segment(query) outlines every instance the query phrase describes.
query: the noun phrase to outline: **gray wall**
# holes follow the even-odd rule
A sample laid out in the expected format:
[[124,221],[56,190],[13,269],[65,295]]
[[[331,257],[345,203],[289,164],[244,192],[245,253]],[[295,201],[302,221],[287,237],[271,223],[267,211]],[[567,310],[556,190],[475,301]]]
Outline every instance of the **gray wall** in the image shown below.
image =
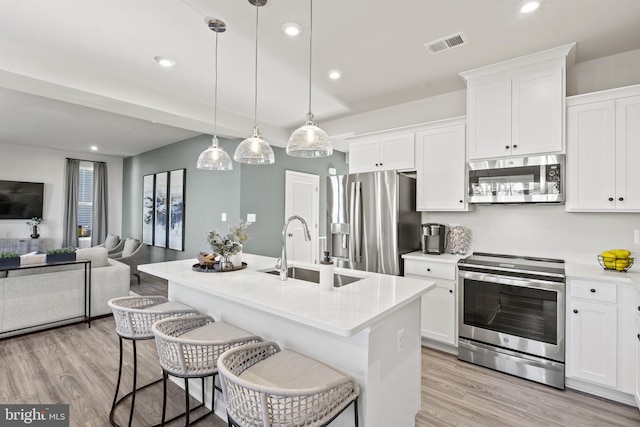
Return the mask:
[[244,245],[247,252],[264,255],[280,257],[281,233],[284,224],[285,206],[285,171],[289,170],[319,175],[320,186],[319,197],[319,236],[324,236],[326,227],[326,178],[330,167],[336,168],[338,174],[348,174],[348,166],[345,162],[345,155],[341,152],[334,152],[332,156],[325,158],[307,159],[288,156],[283,148],[273,147],[275,158],[275,164],[262,166],[251,166],[243,165],[242,170],[241,198],[240,211],[244,219],[249,212],[257,215],[255,224],[250,227],[251,240]]
[[[285,169],[320,175],[320,230],[325,230],[325,189],[328,167],[336,168],[338,174],[347,173],[348,167],[344,159],[344,153],[336,152],[332,157],[316,159],[301,159],[287,156],[283,148],[273,147],[276,160],[275,165],[245,165],[235,162],[233,171],[219,172],[198,170],[195,165],[199,154],[210,144],[211,136],[203,135],[125,159],[123,167],[123,206],[122,235],[140,239],[142,234],[142,180],[144,175],[186,167],[185,218],[185,252],[149,247],[147,262],[157,262],[167,260],[194,258],[198,252],[211,250],[204,240],[208,231],[216,229],[221,232],[226,232],[229,225],[236,225],[250,213],[256,214],[258,220],[249,227],[250,240],[243,245],[246,252],[271,256],[279,256],[281,228],[284,223],[285,183]],[[220,139],[220,145],[232,156],[239,141]],[[227,222],[221,222],[221,213],[227,213]]]

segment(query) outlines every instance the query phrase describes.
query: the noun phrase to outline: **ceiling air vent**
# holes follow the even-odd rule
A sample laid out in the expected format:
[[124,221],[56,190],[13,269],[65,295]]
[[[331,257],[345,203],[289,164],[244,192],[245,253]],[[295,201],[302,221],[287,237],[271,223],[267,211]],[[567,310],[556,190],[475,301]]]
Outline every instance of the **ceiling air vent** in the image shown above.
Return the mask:
[[424,46],[431,54],[435,54],[452,48],[464,45],[468,43],[467,39],[463,32],[460,32],[453,35],[448,36],[431,42],[426,43]]

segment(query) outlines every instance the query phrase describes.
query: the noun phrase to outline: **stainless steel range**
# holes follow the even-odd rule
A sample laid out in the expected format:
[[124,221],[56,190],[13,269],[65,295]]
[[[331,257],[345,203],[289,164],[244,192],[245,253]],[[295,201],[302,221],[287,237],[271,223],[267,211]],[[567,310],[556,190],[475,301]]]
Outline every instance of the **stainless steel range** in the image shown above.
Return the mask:
[[560,260],[482,253],[475,254],[459,261],[459,359],[562,389],[564,385],[565,369],[565,282],[564,261]]

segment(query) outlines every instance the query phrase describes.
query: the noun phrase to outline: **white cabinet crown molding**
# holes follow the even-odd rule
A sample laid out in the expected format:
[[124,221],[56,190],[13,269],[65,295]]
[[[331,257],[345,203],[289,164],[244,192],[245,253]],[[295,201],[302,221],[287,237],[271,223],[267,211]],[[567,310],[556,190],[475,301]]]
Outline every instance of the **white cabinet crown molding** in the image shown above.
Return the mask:
[[362,138],[379,137],[401,133],[417,132],[422,130],[426,130],[434,127],[451,126],[449,125],[464,124],[466,121],[466,116],[458,116],[456,117],[410,125],[394,128],[375,131],[350,136],[345,138],[346,141],[351,142]]
[[567,107],[588,103],[597,102],[620,98],[632,96],[640,95],[640,84],[634,85],[611,89],[566,97],[566,103]]
[[476,79],[489,75],[507,72],[515,68],[529,66],[538,63],[553,60],[559,58],[566,58],[566,65],[572,65],[575,61],[575,50],[576,42],[572,43],[512,59],[507,60],[459,73],[459,76],[465,81]]

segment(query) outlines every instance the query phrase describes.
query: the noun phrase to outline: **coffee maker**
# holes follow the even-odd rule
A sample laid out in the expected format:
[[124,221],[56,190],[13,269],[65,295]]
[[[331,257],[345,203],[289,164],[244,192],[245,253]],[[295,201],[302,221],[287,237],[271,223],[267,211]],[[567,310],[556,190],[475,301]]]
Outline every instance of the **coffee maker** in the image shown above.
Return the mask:
[[443,254],[445,250],[446,235],[445,230],[445,225],[434,223],[426,223],[422,225],[422,252],[426,254]]

